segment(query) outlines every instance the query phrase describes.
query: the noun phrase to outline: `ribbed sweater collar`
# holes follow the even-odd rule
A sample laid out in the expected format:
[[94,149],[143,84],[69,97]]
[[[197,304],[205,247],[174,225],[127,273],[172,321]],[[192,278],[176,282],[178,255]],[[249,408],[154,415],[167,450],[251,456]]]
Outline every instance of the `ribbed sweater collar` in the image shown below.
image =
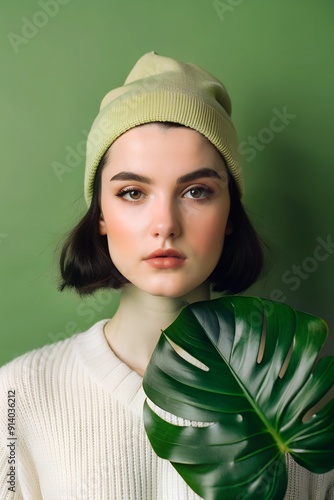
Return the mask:
[[142,388],[142,377],[130,368],[114,354],[106,340],[103,329],[108,320],[106,319],[98,322],[87,331],[76,336],[73,340],[75,343],[75,350],[84,367],[95,381],[104,391],[108,393],[141,416],[145,398],[145,394]]

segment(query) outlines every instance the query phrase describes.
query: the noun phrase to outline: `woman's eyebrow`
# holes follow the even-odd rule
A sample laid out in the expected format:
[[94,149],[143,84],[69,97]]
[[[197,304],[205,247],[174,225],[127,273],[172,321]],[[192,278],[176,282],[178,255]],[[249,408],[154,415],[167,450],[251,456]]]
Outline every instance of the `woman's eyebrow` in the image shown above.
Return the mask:
[[128,171],[122,171],[124,172],[120,172],[112,177],[110,181],[118,180],[125,181],[135,181],[148,184],[152,184],[152,179],[149,178],[149,177],[138,174]]
[[[177,184],[183,184],[181,183],[191,182],[199,178],[206,177],[211,177],[221,179],[221,177],[217,171],[213,169],[209,168],[202,168],[184,175],[177,178]],[[127,181],[135,181],[148,184],[152,184],[152,179],[146,176],[127,171],[123,171],[113,176],[110,181],[118,180]]]
[[193,181],[199,178],[206,177],[211,177],[219,179],[221,179],[221,177],[217,171],[213,169],[209,168],[202,168],[200,169],[199,169],[189,173],[182,176],[177,179],[177,183],[179,184]]

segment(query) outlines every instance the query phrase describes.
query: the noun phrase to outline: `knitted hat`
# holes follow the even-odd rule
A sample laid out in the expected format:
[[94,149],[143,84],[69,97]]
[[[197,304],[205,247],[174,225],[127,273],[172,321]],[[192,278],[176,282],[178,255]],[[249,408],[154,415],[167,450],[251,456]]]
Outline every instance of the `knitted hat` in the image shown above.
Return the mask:
[[222,154],[238,187],[241,196],[243,186],[240,168],[238,162],[238,142],[236,132],[230,117],[231,111],[231,102],[225,87],[211,74],[192,64],[179,62],[170,58],[161,56],[152,51],[146,54],[139,59],[128,76],[123,86],[110,91],[101,102],[100,111],[93,124],[88,136],[87,143],[85,178],[85,198],[88,206],[92,198],[94,181],[97,168],[102,157],[111,144],[124,132],[140,124],[158,121],[166,121],[175,122],[189,127],[203,134]]

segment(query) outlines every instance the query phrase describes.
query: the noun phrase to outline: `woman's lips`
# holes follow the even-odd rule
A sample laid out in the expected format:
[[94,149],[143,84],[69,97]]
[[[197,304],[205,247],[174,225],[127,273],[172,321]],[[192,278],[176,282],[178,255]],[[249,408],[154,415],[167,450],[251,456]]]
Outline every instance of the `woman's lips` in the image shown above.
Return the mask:
[[180,267],[184,265],[185,259],[183,258],[175,257],[171,257],[165,256],[167,257],[156,257],[150,258],[145,260],[150,266],[158,269],[169,269],[173,268]]
[[159,269],[169,269],[173,268],[180,267],[184,264],[185,260],[185,256],[179,252],[173,249],[168,249],[166,250],[162,249],[158,249],[149,255],[145,260],[150,266]]

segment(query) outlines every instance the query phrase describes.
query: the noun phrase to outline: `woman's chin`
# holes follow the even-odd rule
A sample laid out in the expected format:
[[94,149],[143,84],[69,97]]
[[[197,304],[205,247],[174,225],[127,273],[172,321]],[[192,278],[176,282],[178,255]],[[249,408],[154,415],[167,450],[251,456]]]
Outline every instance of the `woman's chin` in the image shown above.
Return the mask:
[[[175,298],[182,297],[190,293],[194,292],[197,288],[201,286],[205,286],[203,282],[199,283],[191,282],[186,283],[184,279],[182,279],[182,282],[174,279],[169,279],[166,277],[159,280],[145,280],[145,282],[137,282],[132,281],[133,284],[144,292],[154,296],[159,296],[169,298]],[[205,287],[208,288],[209,284]]]

